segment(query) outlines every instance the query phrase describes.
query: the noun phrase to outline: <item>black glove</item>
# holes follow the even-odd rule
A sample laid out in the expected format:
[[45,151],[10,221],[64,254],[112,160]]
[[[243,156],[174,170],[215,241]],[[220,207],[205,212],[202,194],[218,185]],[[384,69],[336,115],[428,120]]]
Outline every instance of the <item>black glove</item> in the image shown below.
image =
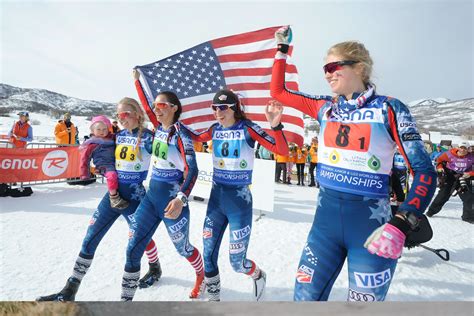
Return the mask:
[[438,187],[440,188],[444,186],[446,182],[447,176],[446,171],[445,173],[444,169],[439,169],[437,170],[438,182]]
[[426,216],[422,215],[419,220],[417,227],[412,230],[407,236],[404,247],[411,248],[417,246],[422,243],[429,241],[433,236],[433,232],[428,220]]

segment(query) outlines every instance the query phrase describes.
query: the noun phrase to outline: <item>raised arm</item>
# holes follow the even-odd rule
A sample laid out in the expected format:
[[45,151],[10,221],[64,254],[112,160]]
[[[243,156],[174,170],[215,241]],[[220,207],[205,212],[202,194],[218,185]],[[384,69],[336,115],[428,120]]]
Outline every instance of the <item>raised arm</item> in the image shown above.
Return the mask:
[[318,114],[324,105],[331,101],[331,97],[327,96],[311,96],[299,92],[286,89],[285,82],[285,72],[287,64],[286,61],[288,56],[287,54],[291,37],[291,30],[289,27],[285,27],[278,30],[275,34],[278,44],[278,48],[272,70],[272,75],[270,87],[270,92],[272,97],[286,105],[294,108],[318,120]]
[[154,126],[156,128],[158,125],[158,121],[154,112],[153,111],[153,105],[149,104],[148,100],[145,95],[145,93],[139,79],[140,77],[140,73],[137,69],[133,69],[133,76],[136,89],[141,103],[147,115]]

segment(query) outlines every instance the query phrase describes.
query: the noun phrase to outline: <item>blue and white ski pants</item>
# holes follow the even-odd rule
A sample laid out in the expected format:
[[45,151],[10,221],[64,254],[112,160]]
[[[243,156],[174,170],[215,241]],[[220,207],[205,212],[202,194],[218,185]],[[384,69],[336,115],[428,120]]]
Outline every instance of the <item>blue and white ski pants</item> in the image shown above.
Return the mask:
[[135,183],[129,184],[119,183],[118,192],[122,198],[129,201],[129,205],[126,209],[122,210],[115,209],[111,207],[110,202],[109,193],[107,192],[102,199],[92,217],[90,220],[88,228],[82,244],[81,251],[79,255],[83,258],[88,259],[92,259],[99,244],[102,239],[117,219],[121,215],[125,218],[129,226],[130,226],[134,214],[140,203],[140,201],[145,195],[145,189],[142,183]]
[[236,272],[249,274],[255,266],[253,262],[247,259],[246,255],[250,239],[252,224],[252,196],[248,186],[230,186],[214,183],[211,191],[203,231],[203,242],[204,248],[203,255],[204,259],[205,275],[209,278],[218,274],[218,260],[219,250],[223,236],[228,224],[230,228],[229,252],[231,265]]
[[349,284],[348,301],[383,301],[387,293],[395,271],[397,260],[384,258],[368,252],[363,245],[367,238],[374,230],[388,221],[392,215],[388,199],[371,199],[358,195],[344,193],[321,187],[317,203],[316,214],[299,262],[295,285],[294,301],[326,301],[347,256],[348,264]]
[[169,202],[176,197],[181,185],[177,182],[173,182],[169,183],[153,180],[151,180],[149,189],[134,215],[134,220],[131,225],[129,234],[130,238],[127,248],[125,272],[136,272],[140,270],[140,262],[146,247],[150,241],[158,226],[162,221],[165,223],[168,233],[176,249],[181,256],[188,258],[193,254],[194,248],[189,242],[189,233],[190,211],[188,206],[183,207],[181,214],[177,219],[169,219],[164,217],[164,211]]

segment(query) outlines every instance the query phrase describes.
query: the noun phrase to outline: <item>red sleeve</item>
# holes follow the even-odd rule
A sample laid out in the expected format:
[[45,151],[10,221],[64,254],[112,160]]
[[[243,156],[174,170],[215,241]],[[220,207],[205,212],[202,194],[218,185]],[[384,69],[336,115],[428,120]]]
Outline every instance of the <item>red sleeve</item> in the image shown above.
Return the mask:
[[205,130],[201,132],[197,132],[193,130],[188,127],[188,131],[189,131],[193,141],[202,142],[206,142],[212,140],[212,135],[214,124],[213,125],[206,130]]
[[145,95],[143,88],[139,80],[135,80],[135,86],[139,96],[139,98],[146,113],[152,123],[155,127],[158,126],[158,121],[154,112],[151,106],[148,102],[148,100]]
[[99,145],[97,144],[88,144],[87,146],[83,147],[81,145],[80,152],[80,174],[81,178],[89,178],[90,176],[90,162],[93,150]]
[[262,128],[254,123],[250,123],[252,124],[247,125],[247,129],[252,139],[256,141],[268,150],[274,153],[284,156],[288,156],[288,144],[286,139],[282,130],[273,131],[274,137],[269,136]]
[[292,107],[316,119],[317,119],[318,113],[321,108],[328,100],[321,98],[313,98],[307,95],[287,90],[285,86],[285,77],[286,59],[275,59],[272,70],[272,75],[270,87],[270,92],[272,97],[287,106]]

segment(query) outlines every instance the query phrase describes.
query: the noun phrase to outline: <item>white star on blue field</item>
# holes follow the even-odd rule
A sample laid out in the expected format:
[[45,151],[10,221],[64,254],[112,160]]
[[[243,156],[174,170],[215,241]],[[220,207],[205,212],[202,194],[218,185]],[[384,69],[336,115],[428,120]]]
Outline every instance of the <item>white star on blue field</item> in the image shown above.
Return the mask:
[[251,197],[250,190],[246,187],[244,187],[237,191],[237,196],[243,198],[247,203],[247,204],[251,203]]
[[390,205],[388,200],[386,199],[379,199],[377,200],[364,197],[364,201],[369,201],[373,202],[369,206],[372,212],[372,215],[368,218],[371,219],[375,219],[381,224],[388,222],[391,218],[392,217]]

